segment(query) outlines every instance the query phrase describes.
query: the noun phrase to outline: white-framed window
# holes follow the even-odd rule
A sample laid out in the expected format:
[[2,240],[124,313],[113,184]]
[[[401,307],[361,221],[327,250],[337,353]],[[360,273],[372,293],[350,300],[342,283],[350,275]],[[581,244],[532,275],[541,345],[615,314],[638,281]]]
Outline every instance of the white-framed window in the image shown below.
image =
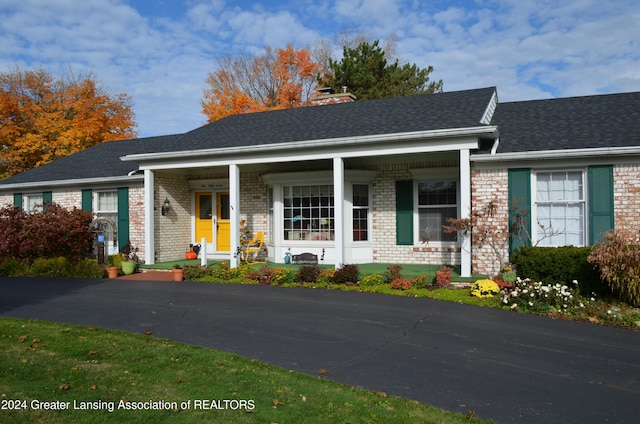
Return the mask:
[[283,240],[325,241],[334,239],[334,198],[333,185],[308,185],[298,186],[283,186]]
[[117,190],[106,190],[104,191],[98,191],[94,192],[94,211],[96,215],[94,222],[94,226],[98,234],[103,236],[108,255],[118,254],[118,245],[117,240],[118,234],[117,230],[118,214],[118,197]]
[[369,241],[370,234],[369,227],[370,204],[369,193],[369,184],[352,184],[352,214],[353,236],[353,241]]
[[539,246],[565,246],[569,245],[584,246],[587,234],[585,213],[586,209],[585,180],[585,170],[570,170],[568,171],[537,171],[533,173],[534,183],[533,198],[534,212],[532,230],[534,239]]
[[458,239],[455,233],[445,233],[442,226],[449,224],[447,220],[458,216],[458,187],[457,180],[451,179],[436,180],[417,182],[417,199],[419,235],[419,239],[421,243],[436,242],[454,242]]
[[35,212],[42,211],[44,201],[42,193],[37,193],[33,194],[24,194],[24,210],[27,212]]

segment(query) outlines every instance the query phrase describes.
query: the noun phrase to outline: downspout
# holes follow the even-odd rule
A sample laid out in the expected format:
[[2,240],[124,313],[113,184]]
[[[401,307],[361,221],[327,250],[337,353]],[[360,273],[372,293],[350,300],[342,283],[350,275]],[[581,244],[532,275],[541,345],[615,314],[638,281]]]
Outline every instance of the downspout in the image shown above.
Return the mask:
[[500,143],[500,141],[499,137],[496,137],[493,144],[490,152],[492,156],[496,154]]

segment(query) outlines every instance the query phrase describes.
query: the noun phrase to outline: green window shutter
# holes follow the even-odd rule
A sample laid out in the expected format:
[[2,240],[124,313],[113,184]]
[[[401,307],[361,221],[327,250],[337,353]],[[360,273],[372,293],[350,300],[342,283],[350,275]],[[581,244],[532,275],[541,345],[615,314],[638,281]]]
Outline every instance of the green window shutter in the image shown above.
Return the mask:
[[118,238],[118,247],[120,251],[129,243],[129,191],[128,187],[117,188],[118,198],[118,226],[117,230]]
[[43,202],[43,209],[47,210],[48,204],[52,203],[52,191],[42,192]]
[[517,248],[524,246],[531,246],[531,217],[530,213],[531,207],[531,173],[530,169],[508,169],[508,176],[509,217],[509,223],[511,235],[509,242],[509,251],[511,255]]
[[413,245],[413,181],[409,180],[410,181],[396,181],[396,241],[397,245]]
[[82,201],[81,206],[82,210],[90,212],[92,212],[93,201],[92,196],[92,190],[90,189],[83,189],[82,192]]
[[613,166],[608,165],[602,166],[590,166],[588,169],[589,201],[589,243],[592,245],[597,243],[603,238],[603,234],[614,228],[614,209],[613,186]]
[[21,210],[23,207],[23,197],[22,193],[14,193],[14,206],[16,206],[20,208]]

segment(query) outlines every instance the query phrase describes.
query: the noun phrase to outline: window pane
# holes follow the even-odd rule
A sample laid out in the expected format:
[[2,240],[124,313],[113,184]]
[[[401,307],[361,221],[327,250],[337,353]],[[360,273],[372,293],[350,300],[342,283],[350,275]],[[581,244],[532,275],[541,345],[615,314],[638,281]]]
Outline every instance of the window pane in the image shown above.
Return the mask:
[[353,185],[353,206],[368,206],[369,202],[368,185]]
[[446,181],[442,182],[424,182],[418,184],[419,198],[419,205],[431,206],[442,205],[456,205],[457,201],[456,190],[456,185],[455,181]]
[[444,233],[442,227],[447,224],[447,218],[456,218],[457,212],[457,207],[440,207],[438,208],[424,208],[419,210],[419,221],[420,229],[419,234],[421,242],[442,242],[449,242],[456,241],[457,237],[455,233],[450,234]]
[[368,241],[368,209],[360,208],[362,209],[353,209],[353,241]]
[[25,196],[25,208],[27,212],[31,212],[38,211],[42,210],[43,200],[43,196],[41,195],[29,195]]
[[557,246],[572,245],[581,246],[585,244],[585,219],[584,212],[585,208],[584,199],[583,171],[560,171],[558,172],[540,172],[536,174],[536,211],[537,215],[536,240],[540,246]]
[[117,211],[117,192],[113,191],[114,192],[97,192],[97,208],[98,212],[102,211],[107,212],[113,212]]
[[284,240],[334,240],[334,231],[333,185],[323,185],[321,186],[297,186],[283,187],[283,216]]
[[201,194],[203,195],[199,195],[200,206],[199,213],[199,220],[212,220],[212,195],[207,195]]

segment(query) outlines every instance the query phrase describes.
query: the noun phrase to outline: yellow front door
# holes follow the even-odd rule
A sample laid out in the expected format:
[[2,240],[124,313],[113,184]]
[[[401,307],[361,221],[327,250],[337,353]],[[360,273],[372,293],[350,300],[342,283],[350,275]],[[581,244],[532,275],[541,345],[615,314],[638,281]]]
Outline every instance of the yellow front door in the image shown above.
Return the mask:
[[204,237],[208,243],[212,243],[213,229],[213,210],[212,193],[196,193],[196,225],[195,223],[196,231],[196,240],[199,242]]
[[216,216],[217,225],[216,230],[216,251],[230,251],[230,206],[229,202],[230,200],[228,192],[223,193],[219,191],[216,195],[216,206],[217,211]]

